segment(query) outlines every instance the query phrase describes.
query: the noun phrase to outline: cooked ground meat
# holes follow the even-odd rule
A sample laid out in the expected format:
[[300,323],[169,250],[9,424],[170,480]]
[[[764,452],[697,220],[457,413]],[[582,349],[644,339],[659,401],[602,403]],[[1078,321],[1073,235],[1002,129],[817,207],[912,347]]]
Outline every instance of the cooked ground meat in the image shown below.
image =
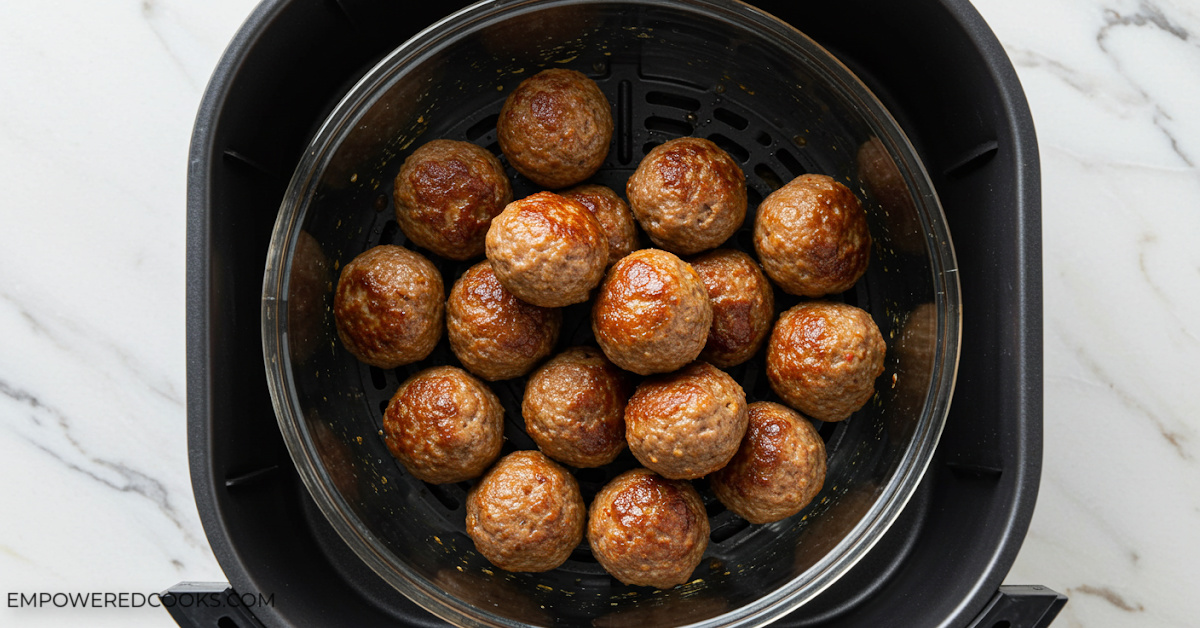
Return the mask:
[[516,377],[527,374],[552,351],[561,327],[562,315],[560,310],[535,306],[520,300],[505,288],[496,277],[489,262],[485,261],[470,268],[454,284],[446,306],[448,335],[452,351],[467,369],[482,378],[491,381]]
[[786,292],[800,296],[815,297],[842,292],[851,288],[867,269],[871,246],[871,238],[860,200],[844,185],[826,175],[807,174],[798,177],[769,195],[759,207],[754,230],[755,248],[768,276]]
[[412,376],[401,385],[388,404],[383,421],[386,445],[391,452],[414,477],[435,484],[464,481],[479,476],[499,454],[503,441],[503,409],[498,399],[486,385],[457,367],[442,366],[424,370]]
[[434,348],[441,336],[444,311],[444,287],[440,275],[431,262],[419,254],[399,246],[381,245],[359,255],[342,269],[335,296],[334,313],[338,335],[346,349],[361,361],[380,368],[389,369],[424,359]]
[[840,303],[813,301],[799,304],[782,314],[770,337],[767,355],[767,373],[772,389],[790,405],[808,416],[823,421],[842,421],[862,407],[874,395],[874,381],[883,371],[886,346],[879,330],[869,313],[856,307]]
[[692,267],[671,253],[656,249],[642,249],[618,261],[606,276],[592,309],[592,326],[596,339],[608,358],[620,367],[643,375],[673,371],[693,361],[704,347],[713,316],[713,310],[701,278]]
[[600,223],[608,239],[608,256],[607,265],[609,266],[638,248],[638,236],[635,219],[627,204],[611,188],[593,184],[586,184],[560,192],[563,196],[577,201],[589,209]]
[[774,296],[772,286],[757,263],[746,253],[729,249],[721,249],[703,254],[689,261],[703,281],[713,307],[713,320],[701,358],[719,367],[726,368],[745,362],[761,348],[765,341],[774,319]]
[[731,156],[707,139],[690,137],[671,140],[652,149],[641,162],[627,184],[626,192],[633,214],[654,243],[661,248],[683,255],[690,255],[721,245],[743,224],[747,205],[747,196],[744,173]]
[[698,361],[677,372],[648,378],[637,387],[626,408],[626,436],[630,450],[644,466],[670,479],[690,479],[702,477],[723,467],[735,454],[746,430],[747,420],[747,405],[743,389],[731,376],[707,363]]

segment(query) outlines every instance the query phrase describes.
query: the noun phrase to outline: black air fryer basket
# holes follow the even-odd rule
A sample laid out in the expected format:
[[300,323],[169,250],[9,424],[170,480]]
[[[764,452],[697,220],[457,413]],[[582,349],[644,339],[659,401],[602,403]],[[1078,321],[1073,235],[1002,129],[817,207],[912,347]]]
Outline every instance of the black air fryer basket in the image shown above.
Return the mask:
[[[174,608],[182,625],[444,625],[398,591],[428,604],[430,582],[470,605],[518,598],[581,609],[571,596],[611,595],[618,623],[668,609],[672,625],[693,621],[678,614],[690,604],[700,618],[732,609],[705,610],[711,600],[754,600],[754,581],[719,583],[721,568],[696,592],[676,591],[638,602],[639,591],[616,589],[581,556],[550,579],[498,577],[485,567],[474,591],[470,557],[429,558],[428,541],[456,535],[462,487],[424,487],[401,474],[387,486],[390,458],[341,444],[360,433],[373,453],[377,413],[405,372],[385,373],[359,365],[342,352],[301,347],[289,335],[287,279],[297,237],[320,242],[339,265],[369,244],[404,241],[390,218],[388,181],[405,153],[428,139],[415,101],[429,94],[442,114],[436,135],[494,144],[495,73],[527,74],[522,62],[575,63],[598,80],[617,110],[615,147],[597,180],[618,189],[641,155],[663,137],[705,133],[744,164],[754,204],[782,180],[809,170],[854,178],[852,153],[872,135],[851,129],[826,108],[800,112],[809,119],[830,118],[794,134],[778,117],[790,113],[785,103],[722,95],[725,89],[768,84],[772,57],[748,43],[727,48],[766,61],[712,80],[703,70],[704,58],[668,59],[622,54],[621,38],[640,51],[637,36],[719,43],[723,31],[700,32],[705,23],[660,22],[593,20],[627,32],[571,40],[584,46],[538,59],[538,37],[553,41],[556,29],[578,29],[593,16],[569,11],[516,23],[530,35],[530,59],[520,59],[523,44],[485,36],[425,64],[421,90],[397,82],[382,99],[359,86],[335,113],[346,111],[355,97],[375,103],[323,156],[309,138],[337,136],[337,123],[323,123],[360,75],[415,33],[460,6],[457,2],[433,8],[365,0],[263,2],[230,46],[205,95],[193,138],[189,186],[189,440],[194,490],[206,531],[234,592],[273,595],[273,607]],[[779,625],[1047,625],[1066,598],[1039,588],[998,588],[1024,536],[1036,495],[1041,453],[1040,204],[1036,144],[1026,104],[1009,62],[977,14],[964,2],[922,0],[903,4],[852,2],[822,4],[754,3],[812,38],[853,71],[883,103],[911,142],[941,202],[959,257],[927,257],[941,283],[927,289],[895,284],[927,267],[890,230],[912,228],[885,224],[873,271],[846,299],[872,310],[884,333],[903,336],[922,307],[955,332],[961,291],[961,353],[957,386],[940,443],[919,486],[921,462],[898,493],[893,483],[847,494],[856,476],[842,463],[875,428],[885,441],[932,430],[931,447],[945,409],[930,401],[919,426],[897,427],[897,394],[881,388],[883,408],[821,431],[831,446],[831,478],[842,478],[806,521],[787,529],[747,531],[717,506],[711,560],[742,561],[755,541],[820,540],[820,529],[838,529],[831,548],[861,518],[879,496],[897,495],[883,535],[858,544],[847,573],[814,598],[829,579],[784,607],[806,602]],[[577,623],[609,612],[599,604],[576,615],[510,608],[496,617]],[[880,469],[900,464],[902,451],[875,445]],[[263,340],[280,422],[276,420],[262,366]],[[729,28],[755,8],[693,0],[733,10]],[[591,341],[585,324],[574,336],[565,328],[561,346]],[[907,142],[882,133],[903,168]],[[753,401],[756,372],[735,371]],[[517,54],[507,66],[488,55],[498,49]],[[915,192],[919,204],[938,209],[932,192]],[[442,264],[448,285],[465,268]],[[587,55],[611,42],[616,56]],[[778,567],[746,566],[761,579]],[[902,358],[888,369],[911,379]],[[524,437],[510,416],[510,444]],[[285,220],[301,196],[308,208]],[[328,328],[312,327],[329,347]],[[831,158],[804,146],[817,141]],[[454,361],[440,349],[432,360]]]

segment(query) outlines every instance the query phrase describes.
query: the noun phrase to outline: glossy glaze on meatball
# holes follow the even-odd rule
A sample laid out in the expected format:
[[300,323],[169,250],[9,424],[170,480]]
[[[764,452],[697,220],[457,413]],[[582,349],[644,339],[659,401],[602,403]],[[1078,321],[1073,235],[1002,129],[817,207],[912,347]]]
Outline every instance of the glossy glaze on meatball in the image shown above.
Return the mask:
[[685,137],[669,141],[652,149],[641,162],[627,184],[626,192],[633,214],[655,245],[681,255],[690,255],[721,245],[743,224],[747,206],[745,175],[731,156],[708,139]]
[[607,357],[621,368],[643,375],[673,371],[693,361],[704,347],[713,316],[712,306],[701,278],[691,266],[671,253],[656,249],[643,249],[630,254],[616,263],[605,278],[592,309],[592,327],[597,341]]
[[511,187],[502,165],[488,150],[467,142],[448,140],[434,140],[420,147],[405,160],[394,182],[394,198],[396,219],[405,235],[416,244],[448,259],[464,260],[483,254],[485,237],[492,220],[513,198]]
[[703,254],[689,261],[703,281],[713,307],[713,320],[701,358],[719,367],[727,368],[744,362],[753,356],[764,344],[774,319],[774,296],[772,287],[758,264],[746,253],[729,249],[721,249]]
[[806,174],[798,177],[769,195],[758,208],[754,232],[754,244],[760,260],[768,276],[786,292],[800,296],[817,297],[847,291],[867,270],[871,247],[871,237],[860,201],[848,187],[825,175]]
[[638,248],[638,237],[635,219],[627,204],[611,188],[593,184],[585,184],[561,192],[562,196],[576,200],[590,210],[601,225],[608,238],[608,254],[607,265],[609,266]]
[[631,390],[629,376],[610,362],[600,350],[590,347],[575,347],[565,351],[539,367],[530,377],[525,389],[522,408],[526,431],[542,452],[554,459],[575,467],[597,467],[612,462],[626,446],[624,412]]
[[826,468],[825,444],[810,421],[790,408],[771,402],[755,402],[748,407],[749,423],[737,453],[726,466],[709,477],[710,487],[725,506],[751,523],[760,524],[781,520],[799,512],[813,500],[823,486]]
[[518,172],[542,187],[553,189],[563,188],[585,180],[600,168],[608,152],[613,132],[613,123],[610,105],[597,83],[580,72],[558,68],[545,70],[521,82],[506,99],[497,122],[497,138],[503,153]]
[[383,245],[372,248],[356,257],[342,269],[335,296],[334,313],[338,335],[346,349],[361,361],[380,368],[389,369],[421,360],[428,356],[441,337],[444,311],[444,288],[441,276],[431,262],[419,254],[399,246]]
[[468,269],[454,284],[446,305],[447,330],[452,351],[469,371],[486,380],[492,381],[522,376],[529,372],[552,351],[561,327],[561,310],[536,306],[518,299],[499,282],[489,262],[484,261]]
[[402,383],[387,406],[383,422],[386,446],[414,478],[435,484],[459,482],[478,477],[499,455],[503,441],[503,409],[498,399],[485,384],[458,367],[442,366],[421,371]]
[[692,479],[702,477],[725,466],[737,450],[747,427],[747,404],[742,387],[728,374],[707,363],[698,361],[676,372],[646,379],[637,387],[626,408],[626,436],[630,450],[644,466],[670,479]]
[[883,371],[886,346],[879,330],[869,313],[856,307],[840,303],[817,301],[799,304],[781,315],[769,339],[767,355],[767,373],[772,389],[788,404],[808,416],[823,421],[843,421],[873,397],[875,380]]
[[600,223],[588,209],[578,202],[550,192],[541,192],[509,204],[501,214],[495,218],[486,238],[486,254],[498,278],[507,289],[524,301],[545,307],[559,307],[587,301],[590,291],[602,280],[608,257],[608,240]]
[[497,567],[512,572],[540,572],[556,568],[566,561],[583,537],[586,510],[577,482],[565,469],[537,451],[516,451],[500,460],[469,493],[466,506],[466,531],[474,542],[477,551]]
[[667,589],[686,582],[700,562],[707,545],[710,527],[701,498],[689,482],[666,479],[646,469],[633,469],[615,478],[597,494],[589,510],[588,538],[593,554],[608,573],[627,585],[648,586]]

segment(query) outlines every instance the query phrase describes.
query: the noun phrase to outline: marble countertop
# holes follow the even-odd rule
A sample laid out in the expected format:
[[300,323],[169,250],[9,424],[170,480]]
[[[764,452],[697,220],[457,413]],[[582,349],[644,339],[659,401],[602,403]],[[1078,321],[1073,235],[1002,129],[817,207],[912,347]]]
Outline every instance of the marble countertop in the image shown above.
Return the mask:
[[[256,3],[252,0],[9,1],[0,4],[0,205],[0,419],[0,592],[117,591],[150,593],[182,580],[224,580],[199,523],[188,476],[185,424],[185,193],[188,141],[200,96],[224,46]],[[1183,0],[976,0],[976,5],[1012,57],[1031,105],[1040,143],[1043,178],[1045,370],[1045,461],[1040,495],[1030,530],[1007,582],[1046,585],[1071,597],[1055,626],[1189,626],[1197,623],[1196,583],[1200,575],[1200,265],[1200,4]],[[33,610],[0,606],[0,625],[172,626],[166,612],[157,609]]]

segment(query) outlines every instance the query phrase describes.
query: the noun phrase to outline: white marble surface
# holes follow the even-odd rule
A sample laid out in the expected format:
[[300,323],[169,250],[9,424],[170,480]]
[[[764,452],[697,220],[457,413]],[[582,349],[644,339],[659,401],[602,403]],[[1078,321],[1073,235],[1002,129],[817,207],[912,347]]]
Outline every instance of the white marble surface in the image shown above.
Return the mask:
[[[184,268],[186,154],[193,118],[205,83],[228,39],[253,8],[254,0],[5,0],[0,7],[0,378],[0,593],[115,591],[152,592],[180,580],[223,580],[207,545],[191,496],[185,445]],[[1057,626],[1195,626],[1200,612],[1195,589],[1200,576],[1200,247],[1200,4],[1192,0],[977,0],[978,7],[1005,45],[1025,86],[1039,134],[1044,180],[1046,452],[1041,495],[1028,537],[1008,582],[1045,584],[1072,596]],[[0,625],[171,626],[165,611],[148,609],[85,611],[11,609],[0,601]]]

